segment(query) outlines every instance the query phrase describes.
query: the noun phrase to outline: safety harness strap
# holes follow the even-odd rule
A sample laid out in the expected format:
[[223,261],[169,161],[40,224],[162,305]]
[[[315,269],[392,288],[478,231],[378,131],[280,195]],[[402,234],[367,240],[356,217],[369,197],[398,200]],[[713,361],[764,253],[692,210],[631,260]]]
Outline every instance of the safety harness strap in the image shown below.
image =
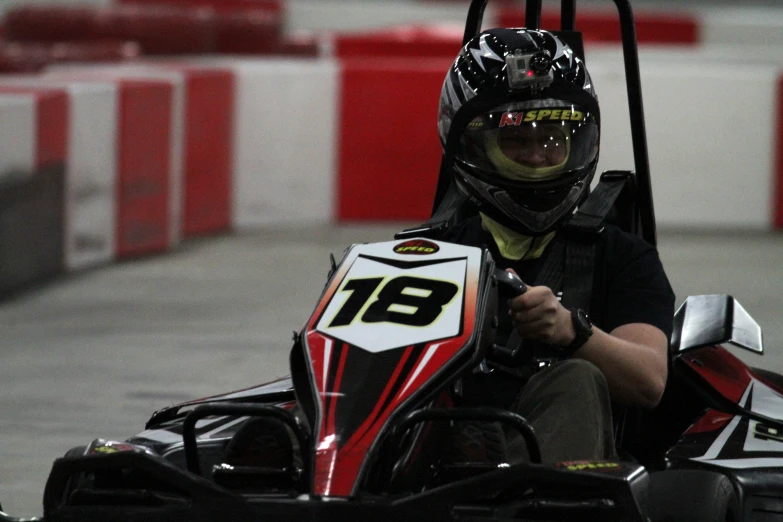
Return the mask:
[[548,286],[555,292],[562,291],[562,303],[566,308],[573,309],[579,308],[589,313],[595,269],[597,239],[604,229],[604,224],[608,215],[626,184],[629,176],[603,176],[597,186],[561,230],[536,279],[535,284]]

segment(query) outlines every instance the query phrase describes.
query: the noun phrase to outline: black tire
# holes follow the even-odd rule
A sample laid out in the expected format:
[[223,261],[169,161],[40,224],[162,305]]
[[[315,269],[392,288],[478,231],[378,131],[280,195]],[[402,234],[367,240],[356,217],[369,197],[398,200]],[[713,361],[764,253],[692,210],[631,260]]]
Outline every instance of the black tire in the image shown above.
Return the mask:
[[238,466],[252,466],[284,469],[296,465],[294,450],[291,434],[283,423],[275,419],[260,417],[249,419],[242,424],[228,444],[223,457],[223,463]]
[[[70,497],[74,490],[84,487],[89,484],[89,480],[86,478],[84,473],[79,473],[70,477],[65,488],[65,498],[70,498]],[[84,456],[87,446],[78,446],[69,450],[64,454],[64,458],[71,458]]]
[[509,461],[506,438],[500,423],[494,422],[463,421],[455,423],[454,427],[452,461],[457,462],[483,462],[504,463]]
[[67,451],[64,455],[65,458],[74,457],[79,457],[83,456],[85,452],[87,447],[85,446],[77,446]]
[[651,522],[741,522],[741,517],[739,501],[735,490],[729,478],[721,473],[703,470],[669,470],[651,474],[648,507]]

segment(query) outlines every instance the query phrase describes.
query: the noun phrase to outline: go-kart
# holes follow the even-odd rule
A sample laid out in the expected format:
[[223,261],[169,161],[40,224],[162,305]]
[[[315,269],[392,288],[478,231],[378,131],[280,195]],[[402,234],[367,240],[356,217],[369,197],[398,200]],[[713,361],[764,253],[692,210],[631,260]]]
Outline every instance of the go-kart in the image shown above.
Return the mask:
[[[661,404],[651,412],[629,411],[617,420],[618,461],[543,463],[534,432],[525,419],[506,410],[464,406],[462,380],[482,365],[513,360],[520,346],[496,344],[498,299],[526,291],[520,279],[497,268],[488,250],[438,240],[439,231],[464,210],[442,170],[432,219],[420,228],[401,232],[394,241],[352,245],[331,269],[326,286],[305,327],[294,336],[289,378],[235,392],[176,405],[154,412],[142,432],[121,442],[97,439],[55,461],[44,492],[44,521],[105,522],[307,520],[443,520],[762,521],[783,518],[783,377],[744,365],[723,346],[728,343],[762,353],[761,329],[734,298],[724,295],[690,296],[675,313],[669,382]],[[636,163],[636,173],[603,175],[623,184],[610,219],[655,244],[655,230],[632,15],[628,0],[615,0],[622,23]],[[501,425],[520,434],[526,442],[530,462],[510,464],[499,451],[467,456],[455,442],[463,427]],[[575,1],[563,0],[562,33],[576,49],[581,49],[574,31]],[[478,34],[487,0],[472,1],[464,41]],[[539,27],[541,0],[527,1],[527,27]],[[0,522],[22,522],[1,512]],[[487,447],[489,437],[479,429],[479,441]]]
[[[249,389],[172,406],[154,413],[142,432],[122,442],[97,439],[55,461],[44,494],[44,520],[114,521],[199,520],[681,520],[759,520],[777,508],[783,462],[783,423],[775,417],[783,408],[779,376],[746,367],[720,345],[729,342],[760,352],[760,329],[742,307],[729,296],[690,296],[677,312],[672,348],[674,363],[670,395],[655,415],[642,420],[624,461],[542,463],[534,432],[524,418],[504,410],[460,407],[459,377],[483,362],[503,353],[506,348],[493,345],[498,294],[525,290],[513,276],[496,268],[490,255],[482,249],[423,239],[353,245],[333,272],[320,300],[291,352],[292,377]],[[531,463],[512,465],[497,459],[462,461],[451,450],[452,426],[467,422],[498,422],[519,431],[527,442]]]

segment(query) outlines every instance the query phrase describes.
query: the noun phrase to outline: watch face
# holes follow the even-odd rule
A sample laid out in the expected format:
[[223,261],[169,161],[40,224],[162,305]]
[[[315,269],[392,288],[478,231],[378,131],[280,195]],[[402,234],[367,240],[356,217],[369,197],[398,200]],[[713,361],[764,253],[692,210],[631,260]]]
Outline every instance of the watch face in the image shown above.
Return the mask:
[[572,355],[585,344],[592,334],[592,324],[584,310],[578,309],[576,310],[572,310],[572,320],[575,336],[571,344],[564,348],[564,351]]
[[580,334],[589,337],[592,333],[592,324],[589,318],[585,312],[581,309],[576,312],[578,326],[580,330]]

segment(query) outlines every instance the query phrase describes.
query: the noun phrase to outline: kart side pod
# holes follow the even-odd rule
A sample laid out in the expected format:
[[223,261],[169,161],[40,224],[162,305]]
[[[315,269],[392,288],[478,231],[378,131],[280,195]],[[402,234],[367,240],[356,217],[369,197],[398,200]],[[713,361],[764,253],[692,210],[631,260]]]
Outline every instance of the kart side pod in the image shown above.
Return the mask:
[[726,343],[763,355],[763,345],[761,328],[736,299],[728,295],[700,295],[698,296],[689,296],[674,314],[674,325],[670,345],[672,356],[701,347]]

